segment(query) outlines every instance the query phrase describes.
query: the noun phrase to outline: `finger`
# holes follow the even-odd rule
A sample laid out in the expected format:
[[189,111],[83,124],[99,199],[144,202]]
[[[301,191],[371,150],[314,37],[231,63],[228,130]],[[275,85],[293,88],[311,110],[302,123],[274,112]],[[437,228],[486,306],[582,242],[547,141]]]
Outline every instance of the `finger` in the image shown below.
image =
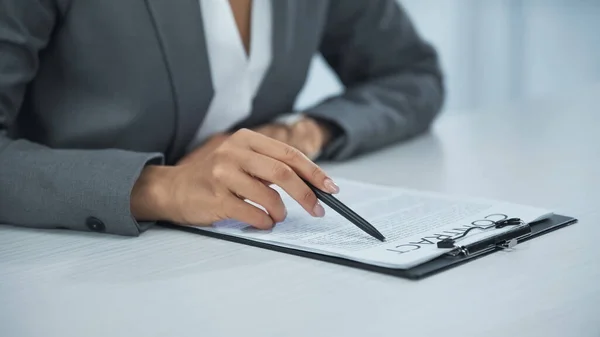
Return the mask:
[[[307,180],[317,188],[330,193],[338,193],[339,189],[332,179],[318,166],[297,149],[254,132],[243,129],[230,138],[242,146],[246,146],[256,152],[284,163],[301,177]],[[283,175],[286,177],[295,175],[285,173],[277,172],[278,175]]]
[[305,124],[301,122],[298,122],[291,127],[290,144],[298,149],[306,155],[309,156],[311,151],[310,147],[309,136],[308,131]]
[[266,180],[255,177],[257,179],[266,186],[268,186],[272,185],[272,183]]
[[299,176],[290,167],[283,163],[267,156],[251,151],[247,151],[240,155],[242,169],[251,175],[261,179],[269,181],[280,187],[302,206],[309,214],[318,217],[324,216],[324,207],[319,203],[315,194]]
[[313,149],[314,149],[313,155],[321,151],[321,149],[324,143],[324,135],[318,123],[313,119],[306,119],[306,123],[308,126],[309,131],[310,129],[310,133],[309,137],[313,145]]
[[231,175],[227,182],[227,186],[232,193],[249,200],[265,208],[271,218],[276,222],[281,222],[285,219],[287,212],[283,202],[279,194],[273,189],[265,185],[262,180],[257,179],[242,171],[231,174]]
[[277,125],[275,126],[274,127],[274,136],[273,138],[282,142],[287,143],[289,142],[290,136],[290,129],[288,126],[282,125]]
[[309,158],[310,158],[312,151],[313,153],[311,144],[307,141],[299,137],[294,137],[294,136],[290,139],[289,144],[297,149]]
[[273,219],[268,214],[262,210],[232,195],[224,201],[224,211],[227,218],[239,221],[260,229],[271,229],[274,225]]
[[274,139],[286,143],[289,141],[290,135],[290,131],[288,127],[284,125],[279,125],[271,124],[257,129],[257,132]]
[[297,148],[310,158],[313,155],[318,151],[319,143],[318,135],[315,129],[308,122],[304,121],[300,121],[293,126],[291,132],[291,145]]

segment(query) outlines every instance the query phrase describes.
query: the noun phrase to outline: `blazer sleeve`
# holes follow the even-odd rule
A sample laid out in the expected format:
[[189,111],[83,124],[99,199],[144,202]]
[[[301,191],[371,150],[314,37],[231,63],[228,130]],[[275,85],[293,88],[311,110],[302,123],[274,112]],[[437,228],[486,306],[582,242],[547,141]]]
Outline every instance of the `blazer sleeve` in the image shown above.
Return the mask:
[[138,153],[114,149],[100,150],[82,150],[54,149],[23,139],[11,138],[9,132],[16,119],[23,101],[27,85],[36,75],[39,62],[38,54],[48,44],[60,8],[58,0],[1,0],[0,5],[0,224],[50,229],[61,228],[83,231],[93,231],[132,236],[137,236],[152,224],[136,222],[130,211],[130,195],[133,185],[144,166],[148,164],[162,164],[164,160],[161,153]]
[[307,110],[306,114],[329,123],[337,130],[338,135],[322,154],[323,159],[342,160],[364,152],[371,151],[414,136],[427,130],[441,110],[445,94],[442,74],[435,49],[420,37],[406,12],[396,0],[330,0],[328,13],[320,48],[323,57],[336,73],[345,87],[345,92],[339,96],[334,96]]

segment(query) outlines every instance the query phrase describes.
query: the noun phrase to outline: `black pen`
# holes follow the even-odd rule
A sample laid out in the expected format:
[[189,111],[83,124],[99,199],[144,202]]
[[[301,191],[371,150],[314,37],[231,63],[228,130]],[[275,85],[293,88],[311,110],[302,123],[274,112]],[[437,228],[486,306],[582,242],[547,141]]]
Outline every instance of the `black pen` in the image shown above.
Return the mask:
[[323,191],[317,188],[308,181],[304,180],[304,181],[311,189],[317,197],[321,201],[355,225],[362,230],[373,237],[383,242],[385,241],[385,237],[373,226],[371,224],[330,194]]

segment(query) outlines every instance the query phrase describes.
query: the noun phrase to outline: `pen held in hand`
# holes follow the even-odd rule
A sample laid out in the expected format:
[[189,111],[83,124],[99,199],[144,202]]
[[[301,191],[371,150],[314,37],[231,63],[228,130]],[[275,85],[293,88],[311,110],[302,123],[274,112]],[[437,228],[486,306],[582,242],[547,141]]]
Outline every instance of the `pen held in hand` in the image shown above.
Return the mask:
[[383,242],[385,241],[385,237],[373,226],[367,221],[361,217],[340,201],[330,194],[320,190],[313,185],[309,181],[303,180],[311,189],[314,192],[318,199],[348,220],[362,230],[373,237]]

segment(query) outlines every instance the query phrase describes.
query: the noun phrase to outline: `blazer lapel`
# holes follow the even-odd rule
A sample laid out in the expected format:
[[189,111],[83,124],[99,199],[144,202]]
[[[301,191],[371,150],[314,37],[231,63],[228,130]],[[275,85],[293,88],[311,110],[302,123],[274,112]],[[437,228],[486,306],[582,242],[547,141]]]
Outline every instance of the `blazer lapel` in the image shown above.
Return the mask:
[[[280,100],[288,101],[281,91],[281,83],[285,83],[288,79],[283,77],[290,72],[283,70],[291,66],[288,61],[292,58],[290,54],[294,53],[294,34],[296,34],[297,15],[295,13],[299,2],[295,0],[271,0],[272,10],[272,40],[271,44],[272,52],[272,57],[271,64],[263,80],[253,103],[253,114],[244,121],[239,123],[237,127],[244,125],[252,126],[261,124],[270,120],[274,115],[283,112],[279,110],[272,109],[281,105],[276,103]],[[291,111],[291,104],[289,108]]]
[[294,0],[271,0],[272,5],[273,23],[272,27],[273,31],[272,35],[273,39],[272,43],[273,47],[273,65],[278,65],[282,58],[284,58],[289,53],[293,52],[294,37],[296,21],[296,15],[294,14],[297,10],[296,6],[299,4]]
[[170,148],[167,154],[168,161],[172,163],[183,155],[186,147],[203,121],[214,92],[208,58],[201,12],[198,0],[180,0],[176,1],[164,0],[145,0],[152,18],[153,18],[157,35],[161,45],[166,65],[169,71],[176,118],[176,129],[173,134]]

